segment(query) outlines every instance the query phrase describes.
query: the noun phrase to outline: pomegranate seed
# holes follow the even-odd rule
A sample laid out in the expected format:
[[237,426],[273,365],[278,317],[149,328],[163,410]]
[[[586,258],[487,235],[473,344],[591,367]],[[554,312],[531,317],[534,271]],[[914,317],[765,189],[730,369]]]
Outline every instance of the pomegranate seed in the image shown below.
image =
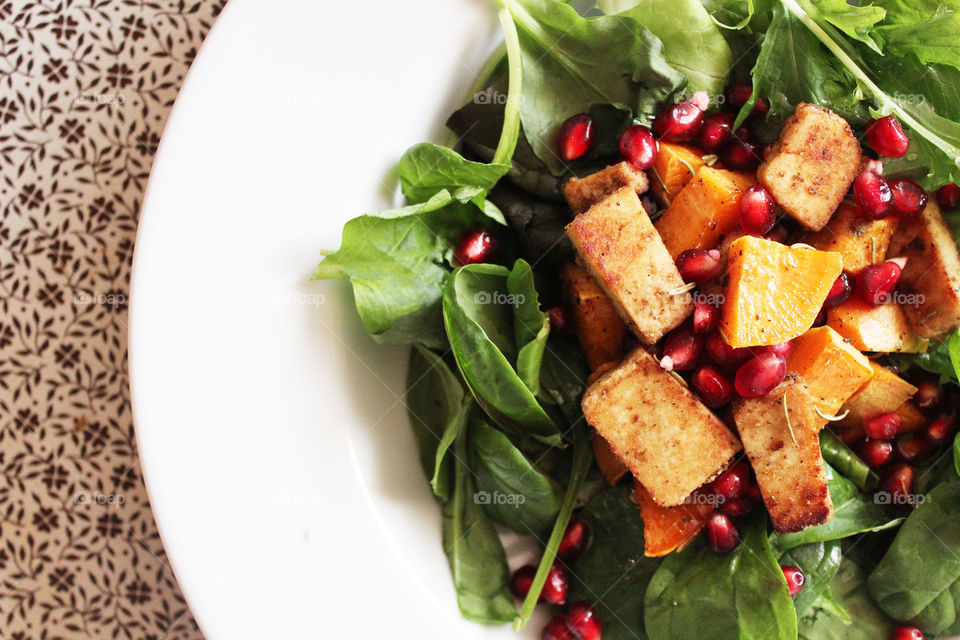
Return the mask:
[[695,368],[699,362],[705,342],[704,336],[695,333],[691,327],[683,326],[670,333],[664,341],[663,354],[661,365],[666,371],[689,371]]
[[567,595],[569,579],[566,571],[560,564],[554,564],[549,571],[540,597],[541,600],[550,604],[559,605],[565,604]]
[[558,305],[548,308],[546,311],[550,324],[552,330],[559,333],[565,332],[569,327],[569,320],[567,312],[563,306]]
[[583,602],[579,602],[571,605],[566,616],[566,621],[569,628],[579,640],[600,640],[602,635],[602,624],[589,603]]
[[720,506],[721,512],[731,517],[744,517],[751,513],[756,504],[755,500],[748,496],[742,496],[723,502]]
[[594,120],[589,115],[581,113],[570,118],[563,122],[558,132],[557,137],[561,158],[566,162],[572,161],[585,155],[589,149],[593,138]]
[[932,444],[916,433],[906,433],[900,435],[894,442],[894,449],[896,456],[900,461],[913,463],[922,460],[929,453],[932,448]]
[[772,353],[780,355],[785,358],[788,358],[792,352],[794,347],[792,341],[784,343],[760,347],[756,350],[758,354],[765,353]]
[[716,328],[719,322],[720,317],[719,308],[715,305],[704,302],[699,302],[695,304],[692,322],[694,331],[699,334],[708,334]]
[[941,389],[938,384],[930,380],[926,380],[920,382],[917,386],[917,391],[914,396],[913,400],[918,407],[926,409],[936,406],[941,401]]
[[[744,83],[735,83],[728,88],[726,95],[728,102],[735,110],[739,111],[751,98],[753,91],[752,87]],[[767,113],[769,109],[769,105],[766,100],[759,97],[750,116],[761,116]]]
[[743,143],[754,142],[754,135],[753,131],[747,124],[743,124],[734,131],[734,137],[738,140]]
[[870,467],[875,469],[883,466],[890,462],[893,456],[893,445],[889,442],[881,440],[868,440],[860,447],[860,454],[863,459]]
[[751,482],[751,471],[750,467],[746,462],[738,461],[732,465],[713,481],[712,486],[713,493],[724,502],[736,498],[740,497],[745,494],[748,486]]
[[522,600],[527,596],[532,585],[537,569],[534,565],[526,565],[516,570],[510,578],[510,589],[514,596]]
[[947,441],[956,432],[956,423],[952,416],[943,415],[937,418],[927,426],[926,431],[927,440],[934,445],[939,445]]
[[750,186],[742,195],[739,204],[739,219],[741,228],[747,233],[757,236],[762,236],[771,231],[776,223],[776,204],[770,193],[761,185]]
[[702,90],[696,92],[690,97],[688,101],[699,108],[702,111],[706,112],[710,105],[710,96],[708,92]]
[[939,206],[946,211],[952,211],[960,208],[960,187],[955,182],[941,187],[937,192],[936,195]]
[[691,101],[687,100],[674,104],[658,115],[654,122],[654,129],[662,140],[670,142],[690,141],[697,136],[703,124],[704,118],[703,110]]
[[759,503],[763,501],[763,496],[758,484],[753,481],[749,486],[747,490],[747,497],[754,501]]
[[891,211],[894,197],[889,185],[883,177],[871,170],[864,170],[858,175],[853,184],[853,190],[860,216],[867,219],[874,220],[881,219],[887,216]]
[[877,440],[890,440],[895,437],[902,426],[902,418],[897,414],[893,412],[889,412],[864,419],[863,426],[868,437]]
[[570,521],[558,547],[558,555],[562,558],[570,558],[576,556],[583,549],[588,533],[588,529],[586,523],[579,518],[573,517]]
[[822,306],[828,309],[833,308],[847,301],[853,294],[855,287],[855,283],[853,278],[849,272],[844,271],[835,281],[830,290]]
[[891,635],[891,640],[925,640],[925,636],[919,628],[911,626],[896,626]]
[[786,359],[781,355],[773,353],[763,353],[756,356],[744,364],[738,369],[735,379],[736,390],[743,398],[758,398],[766,395],[781,383],[786,375]]
[[861,271],[857,278],[857,286],[859,294],[864,301],[874,306],[880,306],[891,301],[893,292],[903,271],[899,263],[889,260],[884,262],[868,266]]
[[733,382],[716,368],[710,365],[703,365],[694,372],[691,379],[691,383],[702,401],[707,407],[715,409],[725,405],[732,401],[736,395],[736,390]]
[[727,143],[732,135],[734,119],[732,115],[725,113],[715,113],[705,116],[703,126],[700,132],[699,139],[699,143],[700,147],[707,151],[712,152],[719,150]]
[[921,186],[912,181],[904,179],[898,179],[889,182],[889,186],[893,195],[893,208],[900,215],[906,217],[914,216],[920,212],[926,207],[928,200],[928,196]]
[[892,116],[887,116],[870,121],[866,127],[866,136],[871,146],[879,155],[891,158],[899,158],[905,155],[909,146],[909,140],[897,119]]
[[659,144],[652,132],[648,127],[640,125],[631,125],[626,128],[619,141],[619,148],[621,155],[639,170],[649,169],[654,163],[659,151]]
[[562,613],[558,613],[551,618],[545,626],[541,634],[541,640],[577,640],[574,635],[567,626],[567,617]]
[[706,342],[706,350],[708,355],[713,362],[721,367],[729,369],[734,369],[739,367],[749,360],[752,356],[751,352],[745,348],[735,348],[730,346],[723,338],[718,330],[708,336]]
[[791,565],[781,566],[788,588],[791,597],[795,596],[803,588],[805,581],[805,576],[803,572],[799,567]]
[[783,244],[789,236],[789,231],[784,225],[776,225],[770,232],[765,235],[765,239]]
[[735,525],[727,515],[719,512],[714,512],[708,520],[705,528],[707,537],[707,543],[710,548],[717,553],[722,554],[730,552],[738,546],[740,541],[740,535]]
[[821,308],[813,323],[812,328],[820,327],[824,326],[827,322],[828,316],[826,308]]
[[910,503],[915,481],[916,474],[914,469],[911,465],[901,463],[893,466],[888,469],[881,483],[881,491],[886,492],[891,499],[890,503],[903,506]]
[[457,263],[461,265],[489,262],[497,250],[497,240],[488,229],[482,226],[474,226],[463,233],[454,251],[454,256]]
[[718,250],[689,249],[681,253],[675,261],[680,274],[686,282],[705,283],[719,275],[722,268],[721,255]]
[[728,167],[738,170],[747,171],[755,169],[759,166],[761,159],[761,151],[759,146],[753,143],[748,142],[744,142],[734,139],[734,143],[728,146],[722,156],[723,161]]

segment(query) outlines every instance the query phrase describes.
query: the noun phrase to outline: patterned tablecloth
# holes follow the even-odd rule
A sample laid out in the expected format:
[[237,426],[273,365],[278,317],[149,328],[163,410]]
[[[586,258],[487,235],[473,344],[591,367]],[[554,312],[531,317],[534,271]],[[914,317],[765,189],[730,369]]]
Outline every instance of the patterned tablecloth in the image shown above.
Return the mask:
[[158,536],[140,474],[128,394],[126,327],[129,274],[142,195],[165,121],[188,67],[225,0],[0,0],[0,371],[0,638],[24,639],[87,638],[202,638],[180,593]]

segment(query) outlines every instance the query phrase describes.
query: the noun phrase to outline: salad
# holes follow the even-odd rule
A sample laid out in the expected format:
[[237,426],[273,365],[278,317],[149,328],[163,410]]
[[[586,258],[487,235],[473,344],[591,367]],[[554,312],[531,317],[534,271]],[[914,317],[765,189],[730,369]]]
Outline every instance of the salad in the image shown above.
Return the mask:
[[[960,390],[960,258],[957,247],[960,168],[960,1],[948,0],[602,0],[586,9],[558,0],[497,0],[504,43],[491,57],[466,103],[447,122],[455,144],[417,143],[400,158],[397,171],[406,206],[354,218],[343,229],[341,248],[324,256],[314,278],[349,280],[360,319],[376,340],[411,347],[406,402],[427,480],[443,513],[443,542],[460,611],[467,620],[524,628],[538,604],[551,610],[544,640],[833,639],[927,638],[960,633],[960,445],[956,412]],[[538,542],[538,563],[521,566],[504,552],[503,536],[512,532]]]

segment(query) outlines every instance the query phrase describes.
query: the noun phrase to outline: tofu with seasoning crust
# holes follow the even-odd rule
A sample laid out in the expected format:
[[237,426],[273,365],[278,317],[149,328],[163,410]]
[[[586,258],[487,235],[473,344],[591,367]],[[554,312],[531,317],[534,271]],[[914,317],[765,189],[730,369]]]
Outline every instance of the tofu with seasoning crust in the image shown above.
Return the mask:
[[784,210],[808,229],[818,231],[826,225],[849,190],[860,169],[861,163],[861,148],[848,123],[828,109],[801,102],[785,124],[779,139],[772,147],[770,153],[758,170],[758,178]]
[[582,406],[586,420],[608,443],[613,451],[647,490],[655,501],[662,506],[680,505],[695,490],[718,475],[741,448],[740,442],[727,426],[699,401],[687,387],[671,374],[663,370],[656,359],[641,347],[629,354],[620,365],[606,372],[587,388],[582,400]]
[[575,215],[582,213],[607,196],[623,188],[628,187],[638,195],[646,192],[649,187],[649,180],[647,174],[643,171],[635,168],[630,162],[624,161],[601,170],[582,178],[572,177],[563,187],[563,192],[568,204]]
[[581,261],[630,327],[644,344],[653,344],[671,330],[681,324],[694,308],[693,298],[685,289],[685,284],[671,256],[631,187],[625,187],[608,196],[574,219],[565,229]]
[[797,532],[809,526],[823,524],[831,518],[833,507],[828,485],[825,467],[819,446],[819,432],[822,420],[815,411],[815,402],[800,377],[789,377],[765,397],[736,400],[733,405],[733,414],[745,451],[754,469],[759,487],[775,528],[778,533]]

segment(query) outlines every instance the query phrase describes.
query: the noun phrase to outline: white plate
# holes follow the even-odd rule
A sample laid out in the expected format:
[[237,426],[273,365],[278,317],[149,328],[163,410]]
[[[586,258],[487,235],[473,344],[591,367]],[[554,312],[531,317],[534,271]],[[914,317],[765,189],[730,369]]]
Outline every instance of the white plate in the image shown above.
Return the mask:
[[337,248],[343,223],[355,215],[390,205],[391,168],[406,147],[424,139],[442,139],[444,117],[461,102],[497,32],[493,12],[484,0],[380,0],[357,3],[308,0],[230,0],[193,67],[169,122],[152,176],[137,241],[130,324],[132,393],[142,464],[163,540],[191,607],[208,639],[373,637],[466,638],[514,637],[508,629],[492,630],[460,620],[440,539],[440,518],[418,465],[402,399],[407,354],[399,349],[377,346],[362,331],[346,284],[308,281],[323,248]]

